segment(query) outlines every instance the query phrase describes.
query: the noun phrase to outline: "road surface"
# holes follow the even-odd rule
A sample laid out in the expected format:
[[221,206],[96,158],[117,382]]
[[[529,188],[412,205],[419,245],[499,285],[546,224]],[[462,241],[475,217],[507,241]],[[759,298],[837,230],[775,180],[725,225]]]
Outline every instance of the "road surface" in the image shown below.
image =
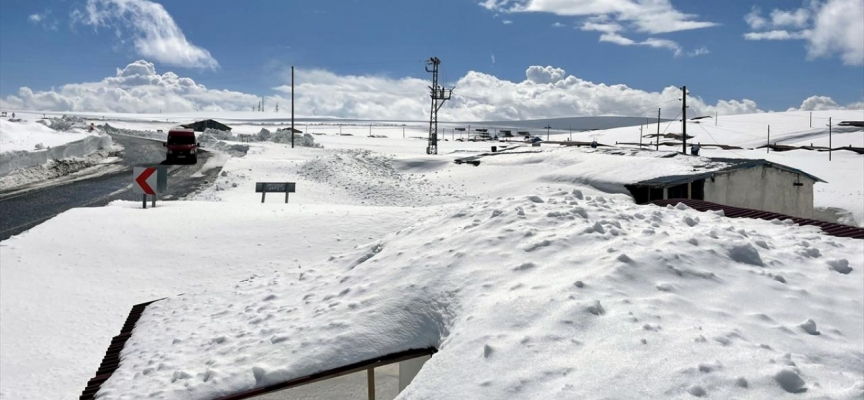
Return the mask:
[[[165,160],[165,150],[161,142],[124,136],[112,135],[112,139],[124,147],[120,165],[114,167],[122,170],[86,179],[39,188],[21,193],[21,187],[5,192],[0,192],[0,241],[23,232],[71,208],[80,207],[96,207],[105,205],[114,200],[132,200],[141,201],[141,195],[134,194],[131,189],[132,175],[132,166],[140,164],[158,164]],[[209,182],[214,181],[221,168],[213,168],[196,175],[213,155],[209,152],[201,151],[196,165],[177,165],[169,166],[168,191],[160,197],[166,200],[180,198],[189,194]]]

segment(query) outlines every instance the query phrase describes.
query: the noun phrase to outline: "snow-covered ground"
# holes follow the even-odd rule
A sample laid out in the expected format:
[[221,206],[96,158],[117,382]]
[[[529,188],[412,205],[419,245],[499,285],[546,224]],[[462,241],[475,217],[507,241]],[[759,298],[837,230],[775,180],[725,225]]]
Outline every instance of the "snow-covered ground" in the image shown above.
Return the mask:
[[[246,157],[229,159],[215,184],[189,201],[160,203],[155,209],[141,210],[138,203],[117,202],[101,209],[73,209],[0,244],[0,396],[4,399],[76,399],[133,304],[168,296],[144,314],[121,367],[103,391],[105,398],[144,398],[160,390],[159,398],[206,398],[414,347],[435,346],[439,348],[402,397],[407,398],[682,398],[861,398],[864,394],[864,241],[827,237],[814,228],[767,221],[735,219],[684,209],[634,205],[622,188],[626,182],[718,166],[698,157],[660,158],[661,153],[549,147],[525,147],[501,156],[484,157],[480,167],[453,164],[452,159],[479,154],[504,143],[440,142],[440,156],[425,156],[422,125],[408,128],[372,125],[374,138],[361,126],[309,125],[322,148],[296,148],[276,143],[250,143]],[[852,209],[864,209],[864,199],[855,183],[864,181],[861,156],[838,151],[829,165],[826,153],[797,151],[770,154],[770,160],[803,169],[836,185],[816,186],[817,196]],[[298,184],[287,205],[280,194],[269,194],[265,205],[253,188],[257,181],[292,181]],[[119,128],[156,131],[186,121],[153,122],[122,115],[123,121],[105,121]],[[247,120],[235,125],[234,133],[258,133],[264,121]],[[761,151],[734,150],[744,157],[764,158]],[[777,113],[775,120],[796,119]]]

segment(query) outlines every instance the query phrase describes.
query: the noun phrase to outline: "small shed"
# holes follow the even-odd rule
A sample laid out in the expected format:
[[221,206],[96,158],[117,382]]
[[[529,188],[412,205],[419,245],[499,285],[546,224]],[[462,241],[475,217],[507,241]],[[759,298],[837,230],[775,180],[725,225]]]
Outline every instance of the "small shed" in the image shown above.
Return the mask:
[[278,128],[277,131],[283,131],[292,132],[292,128],[293,129],[293,133],[297,134],[301,134],[304,132],[300,130],[295,128],[287,127],[283,127],[285,128]]
[[781,213],[801,218],[812,218],[814,209],[814,184],[824,180],[797,169],[762,159],[743,159],[711,158],[710,161],[725,163],[727,166],[715,171],[661,177],[625,185],[638,204],[645,204],[656,200],[676,198],[703,200],[724,205]]
[[231,131],[232,128],[226,125],[212,119],[208,119],[186,124],[181,126],[185,128],[192,129],[197,132],[203,132],[207,129],[214,129],[224,131]]

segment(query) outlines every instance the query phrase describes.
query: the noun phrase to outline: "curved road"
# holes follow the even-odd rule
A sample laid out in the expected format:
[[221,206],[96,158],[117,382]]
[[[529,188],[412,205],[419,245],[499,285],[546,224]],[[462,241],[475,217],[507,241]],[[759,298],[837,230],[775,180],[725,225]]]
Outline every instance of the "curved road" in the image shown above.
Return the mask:
[[[132,167],[141,164],[158,164],[165,160],[165,149],[161,142],[112,134],[112,139],[124,147],[119,171],[71,182],[39,188],[22,192],[21,187],[0,193],[0,241],[27,230],[71,208],[103,206],[114,200],[133,200],[142,201],[140,196],[131,191]],[[186,196],[207,183],[214,181],[221,168],[217,167],[201,172],[202,167],[209,161],[213,153],[201,151],[196,165],[177,165],[169,167],[168,191],[160,196],[160,200],[176,199]]]

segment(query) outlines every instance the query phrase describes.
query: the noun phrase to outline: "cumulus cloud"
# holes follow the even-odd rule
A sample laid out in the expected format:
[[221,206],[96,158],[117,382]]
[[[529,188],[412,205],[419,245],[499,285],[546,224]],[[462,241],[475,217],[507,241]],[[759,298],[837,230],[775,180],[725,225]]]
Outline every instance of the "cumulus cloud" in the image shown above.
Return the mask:
[[838,55],[844,64],[856,66],[864,65],[864,18],[864,3],[860,0],[812,0],[803,7],[792,10],[784,10],[774,9],[770,14],[770,20],[762,17],[760,8],[754,7],[744,18],[753,31],[744,34],[744,38],[748,40],[805,40],[809,59]]
[[131,63],[122,69],[118,69],[115,75],[96,82],[66,84],[56,89],[35,92],[27,87],[20,88],[16,95],[10,95],[0,101],[3,108],[10,109],[25,109],[43,111],[81,111],[147,112],[172,111],[177,112],[201,110],[233,110],[248,109],[253,104],[257,104],[258,96],[232,91],[208,89],[189,78],[181,77],[172,72],[157,74],[153,63],[141,60]]
[[72,14],[73,23],[79,23],[97,28],[102,27],[115,28],[119,35],[130,36],[138,55],[169,65],[183,67],[216,69],[219,65],[208,51],[189,42],[171,16],[162,5],[148,0],[88,0],[84,10],[76,9]]
[[[452,99],[441,109],[440,118],[444,121],[527,119],[599,115],[656,116],[656,108],[663,108],[663,117],[673,118],[680,108],[680,90],[672,85],[658,92],[650,92],[625,86],[590,82],[568,74],[563,69],[550,66],[529,66],[522,81],[509,81],[484,73],[471,71],[458,79]],[[16,93],[0,100],[0,107],[12,110],[116,112],[134,112],[247,111],[260,101],[261,95],[208,88],[187,77],[181,77],[172,72],[158,73],[153,63],[144,60],[131,63],[111,76],[96,82],[69,84],[47,91],[34,91],[24,86]],[[339,75],[320,69],[297,69],[295,75],[295,109],[298,115],[372,119],[427,120],[429,107],[428,80],[410,77],[396,78],[379,76]],[[712,115],[715,111],[723,115],[761,112],[756,103],[750,99],[722,100],[710,105],[692,93],[688,100],[691,115]],[[276,94],[265,96],[265,103],[271,106],[280,103],[284,112],[290,102],[290,85],[273,88]],[[831,99],[811,100],[803,103],[801,108],[832,107]]]
[[35,13],[28,16],[28,21],[35,25],[37,25],[49,30],[57,30],[57,22],[56,18],[51,18],[52,10],[48,9],[41,13]]
[[43,14],[35,13],[36,14],[31,14],[28,18],[29,21],[33,23],[38,23],[42,21],[44,17],[44,15]]
[[831,110],[837,109],[860,110],[864,110],[864,102],[851,103],[844,107],[840,105],[834,100],[831,97],[814,95],[804,100],[799,107],[791,107],[786,111],[808,111]]

